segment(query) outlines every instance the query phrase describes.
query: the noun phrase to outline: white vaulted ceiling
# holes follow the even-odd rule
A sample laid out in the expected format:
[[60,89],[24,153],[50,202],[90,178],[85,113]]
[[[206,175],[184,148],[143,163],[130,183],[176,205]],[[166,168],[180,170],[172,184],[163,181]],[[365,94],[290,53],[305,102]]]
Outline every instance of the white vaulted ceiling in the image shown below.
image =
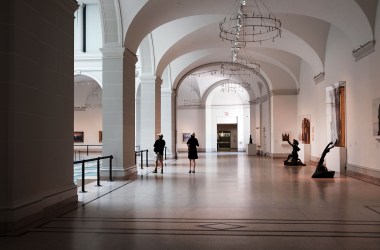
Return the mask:
[[[104,47],[112,46],[117,29],[121,38],[123,47],[136,54],[143,39],[149,35],[152,43],[154,62],[154,74],[158,77],[162,77],[164,70],[170,67],[172,83],[172,88],[176,89],[186,75],[197,70],[204,71],[214,63],[228,61],[231,44],[219,38],[219,22],[230,13],[236,1],[230,0],[99,0],[103,9],[102,16],[104,23],[117,21],[123,25],[121,29],[114,27],[115,32],[104,33]],[[275,40],[258,44],[249,44],[244,51],[261,64],[261,72],[269,86],[270,90],[300,90],[299,76],[301,64],[308,65],[315,76],[324,72],[324,62],[329,31],[332,26],[339,29],[346,37],[353,50],[366,43],[373,40],[373,29],[377,4],[377,0],[320,0],[316,1],[306,0],[264,0],[266,5],[276,17],[281,18],[282,28],[282,37]]]

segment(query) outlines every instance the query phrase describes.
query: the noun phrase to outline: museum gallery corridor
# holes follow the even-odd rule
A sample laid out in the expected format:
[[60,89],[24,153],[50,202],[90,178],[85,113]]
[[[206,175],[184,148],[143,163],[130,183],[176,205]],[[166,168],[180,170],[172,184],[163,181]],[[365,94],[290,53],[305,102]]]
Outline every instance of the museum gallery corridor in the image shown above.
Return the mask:
[[372,184],[337,174],[334,179],[314,179],[310,178],[316,167],[309,165],[302,167],[284,167],[281,159],[276,159],[248,156],[244,153],[226,153],[200,153],[195,174],[188,174],[188,160],[185,154],[180,154],[178,160],[167,160],[164,174],[152,174],[153,167],[143,169],[136,180],[124,182],[102,182],[103,187],[94,187],[94,183],[87,185],[88,193],[78,193],[81,203],[77,208],[36,226],[21,235],[0,238],[0,249],[4,250],[13,249],[106,249],[110,250],[125,249],[325,249],[380,249],[380,187]]

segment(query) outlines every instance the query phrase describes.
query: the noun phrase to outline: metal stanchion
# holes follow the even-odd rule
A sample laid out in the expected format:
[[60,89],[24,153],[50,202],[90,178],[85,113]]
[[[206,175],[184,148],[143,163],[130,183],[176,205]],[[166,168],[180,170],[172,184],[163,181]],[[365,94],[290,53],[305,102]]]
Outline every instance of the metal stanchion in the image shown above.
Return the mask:
[[143,152],[141,152],[141,169],[143,169]]
[[100,157],[98,157],[97,160],[97,186],[101,186],[100,183]]
[[110,172],[109,177],[109,181],[113,181],[112,176],[112,161],[113,157],[114,156],[110,155],[110,161],[109,168]]
[[85,190],[85,162],[83,159],[82,164],[82,191],[83,193],[87,192]]
[[146,150],[146,167],[148,167],[148,150]]

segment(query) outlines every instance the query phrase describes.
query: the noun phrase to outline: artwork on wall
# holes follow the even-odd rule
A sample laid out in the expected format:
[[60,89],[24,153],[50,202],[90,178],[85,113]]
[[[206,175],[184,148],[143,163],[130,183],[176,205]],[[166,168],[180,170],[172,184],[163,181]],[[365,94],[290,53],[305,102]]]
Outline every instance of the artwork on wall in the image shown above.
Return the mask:
[[99,143],[102,143],[102,131],[99,131]]
[[283,131],[281,134],[281,141],[284,142],[288,142],[286,141],[290,140],[290,131]]
[[191,136],[191,133],[182,133],[183,142],[185,142],[186,143]]
[[380,98],[375,98],[377,99],[373,99],[373,135],[376,136],[380,136]]
[[74,134],[74,142],[84,142],[84,132],[82,131],[75,131]]
[[326,101],[327,123],[328,141],[335,142],[335,146],[341,147],[345,147],[346,143],[346,117],[345,112],[346,114],[345,106],[346,108],[345,91],[345,82],[339,82],[326,88]]
[[311,136],[311,126],[310,121],[311,121],[310,117],[312,117],[309,115],[302,115],[301,118],[301,122],[300,120],[301,126],[301,135],[299,139],[301,140],[303,144],[310,144]]

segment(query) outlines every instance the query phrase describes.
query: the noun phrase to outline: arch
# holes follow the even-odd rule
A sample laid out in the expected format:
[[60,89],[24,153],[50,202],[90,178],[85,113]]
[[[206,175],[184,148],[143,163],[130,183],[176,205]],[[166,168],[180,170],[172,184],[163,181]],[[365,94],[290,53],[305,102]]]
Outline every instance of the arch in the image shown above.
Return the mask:
[[[373,35],[372,28],[367,15],[355,0],[335,0],[337,1],[324,0],[309,2],[305,5],[305,0],[294,0],[296,1],[285,0],[280,2],[268,0],[266,4],[272,13],[281,14],[294,14],[308,16],[323,20],[336,26],[349,36],[353,47],[359,46],[369,41],[373,40]],[[125,43],[125,47],[133,52],[136,51],[141,40],[150,32],[160,26],[173,20],[184,17],[193,16],[195,12],[199,15],[225,15],[226,9],[232,7],[230,1],[226,0],[219,0],[217,5],[211,2],[203,2],[202,9],[192,2],[183,2],[175,4],[169,1],[148,1],[139,9],[130,15],[132,20],[127,28]],[[161,14],[152,16],[151,13],[157,13],[159,9]],[[336,15],[336,9],[340,9],[340,16]],[[355,12],[355,19],[351,17]],[[136,2],[131,5],[137,5]],[[139,6],[143,5],[140,2]]]
[[139,51],[138,59],[140,68],[139,71],[140,72],[139,76],[141,77],[145,75],[147,75],[151,76],[155,74],[155,49],[153,41],[152,35],[150,32],[143,40],[140,44],[138,51]]
[[[180,86],[186,77],[195,72],[204,68],[215,66],[218,66],[227,62],[212,62],[214,63],[210,63],[199,66],[191,70],[184,74],[178,82],[178,85],[173,90],[176,94]],[[265,87],[266,93],[269,93],[271,89],[271,88],[268,83],[268,82],[262,75],[262,74],[251,68],[246,65],[236,63],[236,65],[249,71],[256,75],[263,83]]]
[[[102,86],[94,79],[86,75],[80,74],[76,74],[78,75],[74,75],[74,107],[79,108],[85,108],[86,106],[86,102],[88,99],[89,95],[98,88],[100,88],[100,93],[102,90]],[[100,96],[98,101],[101,103],[102,101]]]
[[74,84],[76,81],[76,79],[80,79],[77,77],[82,76],[82,77],[86,77],[90,78],[93,81],[97,82],[100,86],[102,89],[103,87],[103,85],[101,79],[93,73],[84,71],[76,71],[74,75]]
[[119,1],[99,0],[100,9],[101,15],[101,26],[103,33],[103,47],[122,47],[124,37],[123,36],[122,17]]
[[[238,84],[235,80],[226,79],[216,82],[210,86],[202,96],[201,98],[201,102],[203,106],[205,106],[207,105],[207,101],[210,94],[216,89],[224,83],[227,83],[232,82],[234,84]],[[245,90],[245,91],[250,98],[249,102],[250,101],[255,99],[254,97],[252,98],[249,91]]]
[[[168,45],[169,41],[162,36],[160,40],[157,36],[155,39],[159,51],[166,50],[161,56],[157,56],[157,75],[160,76],[165,68],[168,64],[188,64],[188,59],[180,60],[183,56],[200,51],[204,51],[199,57],[199,59],[204,58],[208,55],[212,56],[214,60],[220,61],[228,58],[230,54],[221,53],[230,50],[230,44],[221,41],[216,35],[211,38],[208,34],[213,33],[217,27],[217,23],[211,23],[200,28],[191,33],[186,34],[186,36],[180,37],[177,40],[171,39],[172,44]],[[292,67],[280,62],[275,62],[279,60],[283,62],[287,60],[280,58],[287,54],[302,59],[313,69],[315,76],[324,70],[323,60],[325,55],[325,51],[320,49],[317,51],[301,37],[287,30],[283,29],[283,34],[280,42],[276,43],[268,43],[261,45],[248,45],[244,50],[249,56],[255,58],[259,55],[263,60],[276,65],[291,73],[299,88],[298,80],[294,77],[298,72]],[[270,57],[256,52],[261,50],[267,52]],[[165,48],[161,48],[159,44],[165,44]],[[158,30],[164,29],[163,27],[159,27]],[[177,53],[181,50],[181,54]],[[154,32],[157,33],[164,33],[162,32]]]

